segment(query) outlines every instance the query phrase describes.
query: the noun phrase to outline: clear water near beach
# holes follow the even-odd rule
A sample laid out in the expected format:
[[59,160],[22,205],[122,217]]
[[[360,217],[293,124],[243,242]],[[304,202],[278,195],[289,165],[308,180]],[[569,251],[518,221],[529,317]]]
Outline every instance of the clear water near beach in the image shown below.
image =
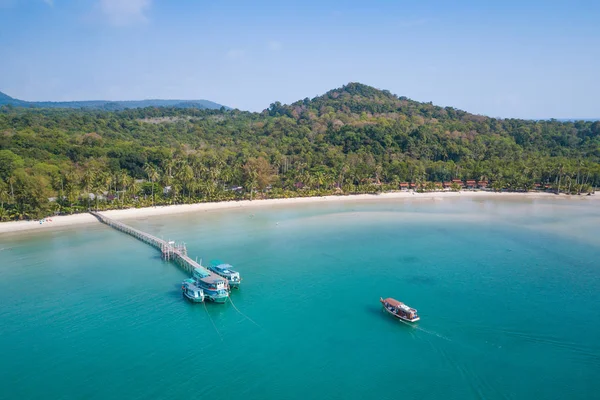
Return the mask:
[[[600,290],[600,211],[595,200],[501,200],[477,199],[366,201],[213,211],[124,221],[166,239],[185,241],[190,255],[208,262],[217,258],[233,264],[243,275],[242,289],[232,294],[234,305],[190,304],[182,298],[179,283],[187,276],[174,265],[161,260],[157,250],[98,223],[36,234],[0,235],[0,398],[5,399],[179,399],[183,398],[304,399],[412,399],[593,399],[600,393],[600,314],[597,307]],[[418,309],[422,320],[415,326],[404,325],[381,312],[379,297],[395,297]]]

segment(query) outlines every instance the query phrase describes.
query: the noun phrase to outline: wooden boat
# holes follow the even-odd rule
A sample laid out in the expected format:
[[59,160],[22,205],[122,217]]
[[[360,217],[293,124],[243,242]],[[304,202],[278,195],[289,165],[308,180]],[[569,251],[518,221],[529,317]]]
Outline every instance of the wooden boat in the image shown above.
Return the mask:
[[387,299],[379,298],[384,310],[388,313],[401,320],[412,323],[421,320],[417,313],[417,310],[408,306],[407,305],[392,298],[385,298]]
[[195,281],[191,279],[188,279],[182,282],[182,292],[184,296],[189,300],[195,303],[199,303],[204,301],[204,293],[202,289],[195,285]]
[[196,285],[200,287],[204,292],[205,298],[213,302],[218,303],[225,303],[229,297],[228,287],[227,280],[220,276],[215,274],[211,274],[210,276],[200,279],[196,281]]
[[211,266],[208,266],[209,270],[224,278],[228,280],[229,286],[232,288],[239,288],[241,281],[239,272],[235,271],[231,265],[222,262],[217,260],[211,262]]

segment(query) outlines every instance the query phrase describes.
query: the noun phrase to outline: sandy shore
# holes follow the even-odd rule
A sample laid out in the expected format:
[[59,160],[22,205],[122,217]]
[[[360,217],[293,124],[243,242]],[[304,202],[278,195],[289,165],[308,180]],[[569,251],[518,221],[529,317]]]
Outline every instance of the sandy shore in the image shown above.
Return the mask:
[[[418,193],[410,192],[399,192],[383,193],[378,195],[368,194],[341,196],[308,197],[279,199],[232,201],[183,205],[162,206],[105,211],[101,212],[108,217],[121,220],[122,219],[134,218],[213,210],[247,207],[259,207],[307,203],[358,201],[370,200],[417,199],[427,200],[449,198],[469,198],[478,197],[501,198],[511,198],[515,199],[522,198],[537,199],[548,198],[569,200],[598,199],[598,196],[577,196],[557,195],[549,193],[501,193],[474,191],[456,192],[438,192]],[[75,214],[77,215],[51,217],[49,221],[17,221],[0,223],[0,234],[23,231],[44,230],[49,230],[58,228],[83,224],[98,223],[97,219],[89,214]]]

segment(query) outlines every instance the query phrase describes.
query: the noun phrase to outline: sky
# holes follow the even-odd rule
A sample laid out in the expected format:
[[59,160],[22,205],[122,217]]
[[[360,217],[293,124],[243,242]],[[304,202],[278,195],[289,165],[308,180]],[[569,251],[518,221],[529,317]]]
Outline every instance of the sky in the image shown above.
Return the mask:
[[350,82],[359,82],[414,99],[495,117],[533,118],[600,118],[600,1],[560,0],[385,0],[222,1],[190,0],[0,0],[0,91],[13,97],[30,101],[180,99],[205,99],[243,110],[261,111],[277,100],[286,103],[314,97]]

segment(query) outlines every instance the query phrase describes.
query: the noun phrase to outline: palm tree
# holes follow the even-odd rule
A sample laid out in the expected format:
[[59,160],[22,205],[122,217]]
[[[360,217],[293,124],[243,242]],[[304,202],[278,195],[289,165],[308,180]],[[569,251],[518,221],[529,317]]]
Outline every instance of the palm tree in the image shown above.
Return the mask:
[[124,199],[126,193],[129,180],[129,176],[125,170],[121,170],[118,176],[119,181],[121,186],[121,191],[122,195],[119,195],[119,199],[121,200],[121,208],[123,207]]
[[11,175],[8,179],[7,181],[10,186],[11,198],[11,200],[14,204],[14,185],[16,182],[16,177],[15,175]]
[[180,165],[176,173],[176,177],[181,183],[183,187],[183,195],[185,198],[185,191],[187,188],[188,196],[191,200],[191,187],[194,180],[194,171],[187,163],[183,162]]
[[65,174],[65,183],[64,185],[67,199],[69,203],[71,209],[78,198],[80,193],[78,189],[80,185],[80,180],[79,176],[75,170],[71,170]]
[[84,190],[88,201],[88,211],[90,208],[90,198],[89,196],[92,190],[94,184],[97,178],[97,172],[93,169],[90,168],[85,171],[82,178],[80,182],[82,190]]
[[165,186],[169,186],[171,185],[171,181],[173,177],[172,170],[175,165],[175,160],[172,158],[167,158],[169,159],[165,159],[162,163],[162,168],[164,173],[162,174],[163,178],[163,182]]
[[325,176],[323,172],[319,171],[318,171],[314,173],[314,182],[317,186],[317,190],[320,190],[320,187],[324,184],[325,180]]
[[9,191],[8,192],[8,187],[5,182],[0,179],[0,208],[4,210],[4,203],[8,201]]
[[247,191],[249,188],[251,196],[250,200],[253,200],[253,193],[254,189],[257,185],[258,180],[257,179],[257,175],[258,175],[256,171],[250,171],[247,173],[247,177],[245,181],[245,184]]
[[7,210],[2,207],[0,207],[0,221],[4,221],[8,219],[9,218],[9,214]]
[[151,181],[152,185],[152,207],[154,207],[154,199],[155,201],[154,194],[154,182],[160,178],[160,176],[157,170],[154,166],[150,164],[146,164],[144,167],[144,170]]
[[98,202],[100,195],[106,192],[110,184],[110,179],[111,179],[110,175],[104,172],[100,172],[96,174],[96,178],[93,182],[92,188],[95,196],[96,210],[98,212]]
[[25,219],[29,217],[29,214],[26,209],[26,205],[19,202],[19,203],[15,204],[14,208],[11,210],[10,214],[10,218],[20,220]]
[[136,197],[140,191],[140,185],[138,181],[132,177],[129,180],[129,186],[131,193],[134,197]]

